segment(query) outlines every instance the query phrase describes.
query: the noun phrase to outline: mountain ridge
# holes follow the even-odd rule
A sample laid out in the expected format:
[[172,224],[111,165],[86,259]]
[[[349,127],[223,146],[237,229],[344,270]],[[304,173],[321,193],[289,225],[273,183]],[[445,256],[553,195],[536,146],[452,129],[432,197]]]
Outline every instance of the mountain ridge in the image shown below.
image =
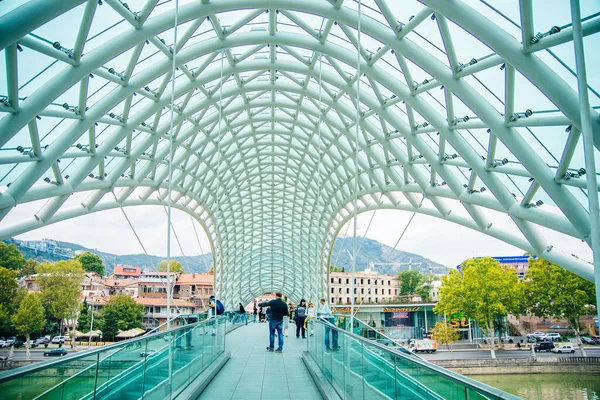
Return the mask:
[[[127,265],[138,266],[146,270],[152,270],[161,261],[166,259],[166,257],[142,254],[131,254],[119,255],[90,248],[75,243],[49,239],[38,241],[27,241],[11,239],[4,242],[15,244],[26,259],[31,258],[41,262],[53,262],[73,258],[76,252],[87,251],[96,254],[101,258],[105,268],[105,274],[113,273],[115,265]],[[368,268],[374,269],[379,273],[385,273],[394,274],[407,269],[415,269],[425,273],[447,273],[448,268],[441,264],[414,253],[397,250],[375,240],[363,237],[357,237],[356,271],[363,271]],[[352,261],[353,237],[337,237],[329,264],[348,271],[352,269]],[[181,263],[185,271],[189,273],[208,271],[212,265],[212,257],[210,253],[200,255],[171,257]],[[44,251],[40,249],[49,247],[43,244],[52,242],[53,252]],[[55,248],[60,250],[55,254]]]

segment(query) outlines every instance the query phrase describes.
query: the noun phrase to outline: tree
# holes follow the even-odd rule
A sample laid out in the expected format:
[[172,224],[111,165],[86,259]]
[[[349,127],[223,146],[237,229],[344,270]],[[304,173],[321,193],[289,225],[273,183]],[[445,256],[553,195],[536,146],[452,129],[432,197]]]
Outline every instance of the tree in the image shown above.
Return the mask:
[[17,271],[23,268],[25,261],[24,257],[14,244],[7,245],[6,243],[0,241],[0,266],[9,269]]
[[400,296],[408,296],[412,295],[416,293],[418,287],[423,283],[424,279],[423,274],[417,270],[406,270],[398,273],[398,278],[400,282]]
[[0,305],[8,309],[9,309],[12,302],[15,294],[18,288],[18,283],[16,279],[17,275],[17,271],[11,269],[5,268],[0,266]]
[[26,261],[23,267],[19,270],[18,275],[19,277],[23,277],[33,275],[37,272],[35,272],[35,267],[37,267],[38,263],[36,260],[30,258],[30,259],[26,260]]
[[93,272],[97,273],[98,275],[103,276],[104,274],[104,266],[100,257],[96,254],[89,252],[85,252],[78,255],[74,259],[80,262],[84,271]]
[[509,313],[515,312],[519,309],[519,305],[523,298],[523,287],[519,284],[518,279],[512,268],[501,266],[499,262],[489,257],[465,260],[461,265],[461,272],[455,270],[451,271],[449,275],[442,277],[442,284],[439,294],[439,301],[434,309],[435,313],[457,314],[463,312],[467,318],[476,319],[488,343],[492,358],[496,358],[494,344],[495,333],[494,322],[498,317],[503,318]]
[[416,292],[421,298],[423,302],[431,302],[431,292],[433,288],[433,282],[436,277],[432,274],[428,274],[423,276],[423,280],[421,285],[417,288]]
[[[170,263],[170,272],[173,273],[184,273],[184,269],[180,262],[176,260],[171,260]],[[166,272],[168,264],[166,260],[162,260],[157,264],[156,271],[159,272]]]
[[26,340],[26,359],[30,360],[30,334],[32,333],[41,331],[46,326],[46,321],[40,295],[35,293],[25,295],[25,296],[21,302],[16,314],[12,316],[11,320],[18,333],[25,336]]
[[446,345],[449,350],[451,350],[451,344],[455,343],[460,337],[459,332],[457,328],[446,321],[437,321],[435,326],[432,330],[432,338],[435,342],[439,344]]
[[135,328],[143,328],[142,322],[144,314],[144,307],[136,303],[134,299],[124,294],[120,294],[111,297],[102,311],[102,316],[104,320],[102,329],[104,337],[108,340],[113,340],[118,332]]
[[[80,309],[81,295],[81,286],[84,276],[84,271],[79,261],[75,260],[68,260],[64,261],[59,261],[53,264],[45,263],[38,265],[36,271],[38,274],[36,278],[36,282],[40,288],[44,299],[50,306],[52,313],[56,318],[70,322],[73,330],[71,337],[74,338],[75,320]],[[74,339],[70,342],[75,344]]]
[[90,329],[91,315],[88,311],[88,304],[86,299],[84,299],[80,312],[78,316],[77,325],[77,330],[83,333],[87,333]]
[[333,265],[330,265],[330,272],[344,272],[344,268],[342,267],[337,267]]
[[[541,258],[535,259],[529,258],[527,281],[525,285],[526,303],[529,310],[535,315],[539,317],[551,316],[555,318],[566,318],[570,326],[575,332],[578,344],[581,344],[580,337],[580,328],[579,321],[581,316],[589,314],[595,302],[595,284]],[[579,345],[582,355],[586,356],[583,346]]]

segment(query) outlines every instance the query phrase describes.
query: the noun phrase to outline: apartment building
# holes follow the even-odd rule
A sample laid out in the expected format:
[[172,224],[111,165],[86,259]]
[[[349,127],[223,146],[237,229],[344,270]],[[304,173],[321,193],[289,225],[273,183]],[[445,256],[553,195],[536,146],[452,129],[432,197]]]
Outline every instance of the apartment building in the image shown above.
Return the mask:
[[329,290],[330,304],[340,305],[351,304],[353,295],[355,304],[384,304],[392,302],[399,296],[399,281],[396,275],[388,274],[381,274],[367,268],[365,271],[355,272],[353,294],[352,291],[352,274],[348,272],[330,272],[330,286]]

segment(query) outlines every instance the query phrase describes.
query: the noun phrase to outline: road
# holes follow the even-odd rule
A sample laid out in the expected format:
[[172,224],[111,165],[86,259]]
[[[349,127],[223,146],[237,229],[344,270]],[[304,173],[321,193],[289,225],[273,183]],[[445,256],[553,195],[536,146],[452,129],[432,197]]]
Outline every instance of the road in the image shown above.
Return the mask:
[[[429,361],[440,360],[463,359],[491,359],[490,351],[485,349],[471,350],[461,350],[447,351],[442,345],[438,352],[429,354],[425,353],[418,353],[421,357]],[[528,349],[519,350],[511,348],[511,349],[496,350],[496,358],[527,358],[531,357],[531,351]],[[31,360],[40,361],[50,359],[43,356],[43,352],[58,347],[55,345],[46,349],[42,348],[31,349]],[[577,349],[574,354],[557,354],[550,352],[535,353],[537,357],[544,357],[561,356],[565,357],[574,356],[581,356],[581,352]],[[587,346],[585,350],[588,357],[600,357],[600,346]],[[15,349],[13,355],[13,360],[26,360],[26,355],[25,349]],[[4,355],[8,356],[9,352],[7,348],[0,349],[0,355]],[[87,345],[77,347],[79,351],[87,350]],[[69,345],[65,346],[69,353],[73,353]]]
[[[491,355],[489,350],[482,349],[480,350],[466,350],[446,351],[443,349],[435,353],[428,354],[426,353],[418,353],[421,357],[429,361],[438,360],[465,359],[491,359]],[[504,350],[496,350],[496,357],[499,358],[524,358],[523,359],[531,357],[531,350],[529,349],[518,350],[514,349],[506,349]],[[565,357],[574,356],[581,356],[581,352],[577,350],[572,354],[558,354],[550,352],[544,352],[536,353],[537,358],[561,356]],[[593,347],[589,346],[584,348],[588,357],[600,357],[600,346]]]

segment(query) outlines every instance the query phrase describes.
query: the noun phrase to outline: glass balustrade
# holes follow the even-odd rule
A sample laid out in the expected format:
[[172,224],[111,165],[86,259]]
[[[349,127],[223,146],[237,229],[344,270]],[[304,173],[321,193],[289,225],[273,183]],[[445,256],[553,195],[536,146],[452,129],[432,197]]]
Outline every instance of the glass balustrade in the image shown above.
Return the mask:
[[384,345],[375,340],[367,339],[349,331],[349,318],[340,318],[336,317],[325,320],[319,318],[309,320],[309,327],[314,333],[310,338],[307,346],[309,354],[319,367],[326,379],[330,382],[342,399],[364,399],[381,398],[411,400],[431,399],[476,400],[481,399],[500,400],[518,400],[518,397],[437,366],[406,352],[403,348],[395,348]]
[[117,399],[121,400],[145,398],[165,398],[169,392],[174,399],[193,380],[224,352],[227,317],[218,317],[199,322],[149,334],[142,337],[124,341],[92,350],[75,353],[63,358],[5,372],[0,375],[0,397],[13,400],[28,399],[59,400],[82,399]]

